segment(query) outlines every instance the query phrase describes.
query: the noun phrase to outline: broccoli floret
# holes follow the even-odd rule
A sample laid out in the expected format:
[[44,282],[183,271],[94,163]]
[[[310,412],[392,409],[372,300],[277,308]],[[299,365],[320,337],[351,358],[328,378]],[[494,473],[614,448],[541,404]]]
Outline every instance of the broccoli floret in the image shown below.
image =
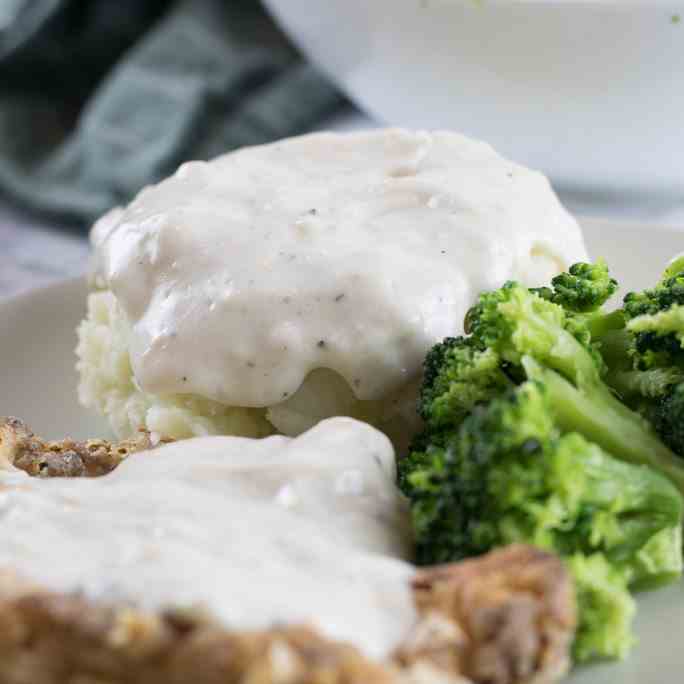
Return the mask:
[[590,347],[582,343],[583,338],[590,341],[582,327],[582,321],[567,315],[563,307],[542,298],[532,291],[515,282],[508,282],[498,290],[482,294],[477,303],[470,311],[467,318],[473,344],[482,349],[491,349],[505,361],[519,368],[523,356],[529,355],[541,361],[551,364],[553,368],[578,384],[595,381],[601,375],[601,360]]
[[430,429],[443,428],[462,420],[476,404],[488,401],[512,383],[503,371],[500,357],[491,349],[480,350],[465,337],[446,338],[442,343],[438,344],[428,353],[424,366],[424,377],[419,404],[419,413]]
[[[566,431],[576,431],[609,451],[613,456],[634,463],[646,464],[666,474],[684,492],[684,465],[658,437],[645,419],[622,403],[603,380],[605,366],[598,347],[594,343],[586,318],[569,313],[561,306],[516,283],[508,282],[498,290],[482,294],[467,316],[468,343],[478,349],[497,355],[502,361],[501,370],[510,378],[537,379],[544,383],[551,398],[557,420]],[[430,406],[423,406],[423,413],[430,418]],[[433,398],[432,405],[438,406]]]
[[655,314],[668,309],[672,306],[684,304],[684,256],[679,256],[672,261],[665,270],[661,279],[654,288],[648,289],[638,293],[634,292],[628,293],[624,299],[624,311],[630,320],[639,316]]
[[[664,527],[678,527],[682,512],[682,498],[668,480],[651,469],[618,461],[577,433],[564,433],[555,426],[551,401],[542,383],[530,381],[511,389],[488,404],[476,407],[443,447],[428,446],[426,452],[414,452],[399,462],[405,492],[412,501],[419,560],[422,564],[444,562],[484,553],[495,545],[524,540],[562,553],[604,551],[614,562],[632,567],[631,580],[641,582],[654,575],[653,570],[639,571],[633,558]],[[668,580],[672,572],[661,567],[658,573]],[[674,573],[678,573],[681,562],[678,558]],[[445,543],[440,543],[444,531]]]
[[[662,442],[644,417],[622,402],[603,377],[628,370],[632,353],[623,310],[609,314],[601,307],[617,287],[604,264],[578,264],[552,281],[552,287],[531,290],[513,282],[481,295],[466,317],[464,337],[447,339],[427,356],[420,408],[426,427],[399,466],[399,484],[410,500],[417,545],[417,561],[423,564],[447,562],[487,552],[493,547],[522,540],[556,552],[566,558],[576,577],[580,610],[580,626],[575,653],[577,658],[621,656],[631,644],[630,623],[633,612],[630,590],[666,583],[681,574],[681,528],[684,464]],[[652,374],[648,378],[655,387],[666,378]]]
[[605,335],[614,330],[621,330],[624,326],[624,320],[621,311],[607,312],[602,307],[618,289],[618,282],[610,276],[606,263],[600,260],[594,264],[578,263],[571,266],[568,272],[561,273],[552,280],[552,287],[534,288],[530,290],[545,299],[559,305],[564,309],[566,316],[565,327],[587,346],[591,340],[595,349],[599,348]]
[[541,441],[551,438],[553,424],[544,399],[536,387],[526,384],[523,389],[510,391],[505,401],[496,399],[486,405],[477,406],[461,425],[461,429],[452,433],[444,445],[429,444],[424,452],[413,451],[409,456],[399,461],[399,482],[412,503],[412,513],[417,544],[416,553],[419,564],[427,564],[445,562],[483,553],[493,546],[488,540],[488,521],[480,521],[475,512],[487,508],[486,473],[499,454],[520,448],[533,453],[541,448]]
[[668,390],[653,403],[642,403],[642,410],[645,416],[649,418],[658,433],[666,444],[678,454],[684,455],[684,383],[680,382],[671,386]]
[[607,265],[604,261],[600,260],[595,263],[577,263],[571,266],[568,271],[560,274],[551,280],[552,288],[531,289],[543,298],[560,305],[568,312],[583,313],[588,313],[597,311],[614,295],[618,287],[617,281],[610,276]]
[[623,312],[626,322],[626,331],[629,341],[628,353],[631,357],[633,370],[640,371],[671,366],[684,367],[684,351],[681,346],[684,338],[684,257],[679,257],[670,264],[655,287],[638,293],[632,292],[625,296],[623,304]]
[[575,581],[578,608],[578,612],[581,617],[576,634],[573,650],[575,659],[580,662],[586,661],[594,657],[623,658],[635,641],[631,631],[631,624],[636,611],[635,602],[630,593],[624,573],[612,566],[602,554],[594,554],[590,556],[575,554],[566,561]]
[[671,263],[656,286],[639,293],[630,293],[625,297],[622,312],[625,322],[624,330],[614,336],[603,352],[609,369],[605,379],[624,400],[649,420],[662,440],[680,456],[684,456],[684,359],[684,257],[679,257]]
[[[553,551],[566,558],[601,555],[622,579],[603,593],[598,605],[606,604],[611,614],[624,616],[616,635],[629,633],[630,612],[618,607],[630,603],[626,585],[645,587],[670,581],[681,573],[681,545],[679,531],[683,502],[676,488],[666,478],[647,468],[618,461],[576,433],[562,433],[555,424],[552,402],[542,383],[527,381],[485,404],[476,406],[442,446],[429,445],[424,452],[413,452],[400,462],[400,481],[411,503],[419,564],[439,563],[484,553],[494,547],[522,541]],[[600,624],[589,624],[581,613],[577,650],[578,658],[591,654],[607,656],[617,655],[629,640],[602,634]],[[601,638],[611,643],[610,649],[596,650]],[[590,637],[583,638],[582,627]]]
[[673,304],[668,308],[656,313],[642,314],[633,318],[628,316],[626,328],[634,343],[633,352],[637,367],[641,369],[647,369],[669,365],[684,366],[684,305],[678,304]]

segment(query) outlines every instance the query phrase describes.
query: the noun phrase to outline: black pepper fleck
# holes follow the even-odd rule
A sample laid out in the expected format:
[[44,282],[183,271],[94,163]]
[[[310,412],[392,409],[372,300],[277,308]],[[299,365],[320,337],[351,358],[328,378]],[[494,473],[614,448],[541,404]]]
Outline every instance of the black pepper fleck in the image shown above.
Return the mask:
[[317,209],[313,208],[311,209],[310,209],[308,213],[311,215],[316,215],[317,213]]
[[256,364],[252,361],[248,361],[246,365],[250,368],[255,368],[256,366]]
[[188,379],[187,376],[183,376],[182,379],[183,382],[187,382]]
[[319,340],[317,344],[317,347],[319,348],[323,348],[327,345],[326,344],[325,340]]
[[289,392],[286,391],[282,393],[282,397],[285,398],[289,396]]
[[343,300],[345,298],[345,294],[343,292],[335,297],[335,302],[339,302]]
[[353,380],[353,385],[358,388],[361,384],[361,380],[357,378]]
[[282,299],[283,303],[288,304],[291,302],[291,298],[288,296],[287,296]]

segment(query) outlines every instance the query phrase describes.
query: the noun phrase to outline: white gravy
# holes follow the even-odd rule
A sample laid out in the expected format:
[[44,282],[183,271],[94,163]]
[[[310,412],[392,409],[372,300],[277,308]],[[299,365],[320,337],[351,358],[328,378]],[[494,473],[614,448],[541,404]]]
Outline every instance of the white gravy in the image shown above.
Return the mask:
[[142,191],[128,207],[108,213],[92,230],[98,286],[112,289],[133,327],[131,358],[137,384],[147,393],[195,394],[234,406],[258,407],[275,405],[292,395],[314,368],[329,368],[344,377],[359,400],[381,399],[418,376],[427,349],[445,336],[460,333],[465,312],[479,291],[500,286],[508,278],[536,286],[586,254],[578,225],[560,205],[545,177],[501,158],[488,145],[454,134],[388,130],[349,134],[320,133],[235,152],[208,162],[185,163],[173,177]]
[[80,591],[93,600],[129,602],[153,610],[175,607],[205,608],[228,627],[236,629],[266,628],[278,624],[311,624],[329,637],[351,642],[373,657],[383,657],[402,640],[416,619],[409,583],[413,568],[405,559],[411,546],[407,508],[394,485],[394,454],[387,437],[369,426],[344,417],[324,421],[299,438],[271,437],[260,441],[233,437],[196,438],[132,456],[110,475],[95,479],[34,479],[15,469],[0,469],[0,568],[9,568],[56,591]]

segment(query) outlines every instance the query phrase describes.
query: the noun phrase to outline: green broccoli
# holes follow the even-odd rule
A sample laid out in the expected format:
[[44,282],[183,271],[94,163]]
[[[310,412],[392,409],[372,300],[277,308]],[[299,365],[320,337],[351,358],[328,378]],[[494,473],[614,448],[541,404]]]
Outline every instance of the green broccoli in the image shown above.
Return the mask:
[[438,446],[430,444],[423,452],[413,452],[399,463],[400,483],[411,502],[418,564],[440,563],[481,554],[495,547],[522,541],[553,551],[577,564],[599,554],[612,570],[602,574],[620,578],[618,582],[597,581],[592,574],[575,573],[579,594],[591,592],[593,604],[606,606],[611,623],[585,619],[580,601],[580,630],[575,651],[578,658],[622,655],[631,642],[629,625],[632,615],[629,589],[661,585],[679,576],[682,567],[680,528],[683,502],[676,488],[664,477],[648,468],[618,461],[577,433],[562,433],[555,424],[551,401],[542,383],[527,381],[485,404],[477,405],[456,430]]
[[684,257],[679,257],[672,262],[654,288],[637,293],[630,293],[625,296],[622,311],[625,323],[622,331],[609,338],[604,355],[609,368],[606,380],[629,405],[638,410],[649,420],[662,440],[680,456],[684,456]]
[[434,430],[452,425],[455,420],[460,421],[469,413],[476,404],[486,401],[501,393],[511,382],[503,369],[499,355],[490,349],[480,350],[464,337],[445,339],[442,343],[438,344],[428,353],[424,366],[424,376],[419,408],[419,413],[426,423]]
[[684,464],[659,440],[645,418],[623,404],[602,379],[610,370],[602,355],[612,344],[622,353],[623,346],[610,338],[624,334],[624,312],[608,313],[601,307],[617,288],[603,263],[593,265],[579,264],[552,281],[552,287],[531,290],[511,281],[496,291],[483,293],[466,317],[464,337],[447,339],[428,354],[419,407],[426,428],[415,440],[410,454],[399,461],[399,484],[410,500],[417,545],[417,561],[422,564],[445,562],[481,554],[496,546],[523,540],[564,556],[576,579],[580,617],[574,657],[581,660],[596,656],[620,657],[632,643],[630,624],[635,608],[629,591],[664,584],[681,575],[681,538],[682,498],[678,490],[684,490]]
[[[447,339],[428,354],[419,409],[429,432],[453,430],[476,404],[496,396],[508,385],[532,378],[545,384],[554,408],[555,419],[565,431],[577,431],[616,457],[633,463],[649,465],[669,477],[684,492],[684,464],[657,436],[647,420],[620,401],[602,378],[607,371],[601,352],[603,342],[595,341],[590,329],[590,322],[612,330],[617,329],[616,316],[600,311],[604,296],[613,291],[612,285],[604,288],[594,301],[595,311],[588,311],[585,297],[581,313],[566,309],[545,296],[510,281],[498,290],[482,294],[465,319],[468,337]],[[563,297],[573,302],[567,293],[568,282],[566,278]],[[578,287],[584,292],[579,277],[575,276]],[[574,272],[587,272],[576,265]]]
[[605,657],[621,658],[625,656],[635,641],[631,631],[631,624],[636,612],[635,602],[628,589],[628,583],[620,570],[612,566],[602,554],[598,553],[590,556],[577,554],[566,560],[568,566],[575,580],[578,610],[580,617],[573,648],[575,659],[579,662],[587,661],[598,655]]
[[618,282],[610,276],[608,268],[604,261],[600,260],[595,263],[577,263],[572,265],[567,272],[562,273],[552,279],[552,287],[532,288],[531,291],[538,294],[547,300],[560,305],[568,312],[594,314],[614,295],[618,288]]

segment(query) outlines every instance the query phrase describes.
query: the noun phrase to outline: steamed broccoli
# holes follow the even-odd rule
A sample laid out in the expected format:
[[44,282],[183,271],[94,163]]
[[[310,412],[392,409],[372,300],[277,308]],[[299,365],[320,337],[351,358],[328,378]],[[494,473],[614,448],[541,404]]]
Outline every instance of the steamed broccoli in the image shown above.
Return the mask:
[[625,296],[622,312],[625,322],[624,330],[614,335],[606,358],[611,368],[606,379],[624,400],[648,418],[663,441],[680,456],[684,456],[684,257],[679,257],[672,262],[654,288],[638,293],[630,293]]
[[[633,463],[649,465],[665,474],[684,492],[684,465],[656,435],[647,421],[620,401],[603,379],[607,369],[601,354],[602,344],[591,332],[592,324],[604,331],[619,327],[618,318],[601,310],[604,299],[615,290],[610,279],[599,291],[586,289],[577,273],[594,274],[588,265],[575,265],[572,270],[574,281],[562,276],[553,279],[554,290],[546,290],[543,296],[516,283],[508,282],[499,290],[483,293],[466,318],[467,337],[447,339],[428,354],[419,410],[431,434],[436,438],[436,431],[453,430],[475,405],[498,395],[507,385],[518,384],[527,379],[536,379],[544,384],[554,409],[554,419],[563,431],[577,431],[616,457]],[[567,293],[573,281],[583,295],[574,299]],[[565,308],[553,299],[574,305],[581,300],[581,312]],[[594,292],[593,311],[588,308],[587,291]]]
[[[679,576],[682,567],[680,527],[682,500],[676,488],[664,477],[649,468],[620,462],[576,432],[562,433],[555,424],[551,400],[542,383],[529,380],[485,404],[476,406],[453,433],[400,461],[400,484],[411,501],[419,564],[441,563],[484,553],[493,548],[522,540],[555,552],[579,565],[607,564],[611,571],[601,569],[602,579],[584,571],[575,573],[580,598],[591,592],[591,605],[601,605],[611,617],[609,634],[603,621],[585,618],[580,600],[580,630],[576,647],[576,657],[621,656],[631,642],[629,626],[633,612],[628,587],[643,588],[663,584]],[[599,554],[603,561],[589,561]]]
[[617,288],[603,263],[579,264],[552,281],[552,287],[531,290],[511,281],[498,290],[482,294],[466,319],[466,337],[448,338],[428,354],[419,408],[426,427],[399,466],[399,484],[410,499],[419,563],[445,562],[483,553],[494,547],[522,540],[556,552],[566,559],[576,578],[581,619],[574,652],[578,659],[621,656],[631,645],[630,624],[634,609],[629,590],[666,583],[681,574],[681,535],[682,499],[677,489],[684,489],[684,464],[656,436],[646,420],[622,403],[602,379],[608,370],[601,353],[611,335],[625,326],[623,313],[606,313],[601,307]]
[[635,640],[631,630],[631,624],[636,611],[635,602],[628,590],[625,576],[601,554],[597,553],[590,556],[577,554],[565,560],[575,580],[578,611],[581,618],[577,628],[574,645],[574,658],[581,663],[598,655],[620,658],[626,655]]
[[532,288],[531,290],[546,299],[562,306],[566,311],[578,313],[595,313],[617,292],[618,284],[616,280],[610,276],[608,268],[604,261],[599,260],[595,263],[577,263],[572,265],[567,272],[562,273],[552,279],[552,287]]

